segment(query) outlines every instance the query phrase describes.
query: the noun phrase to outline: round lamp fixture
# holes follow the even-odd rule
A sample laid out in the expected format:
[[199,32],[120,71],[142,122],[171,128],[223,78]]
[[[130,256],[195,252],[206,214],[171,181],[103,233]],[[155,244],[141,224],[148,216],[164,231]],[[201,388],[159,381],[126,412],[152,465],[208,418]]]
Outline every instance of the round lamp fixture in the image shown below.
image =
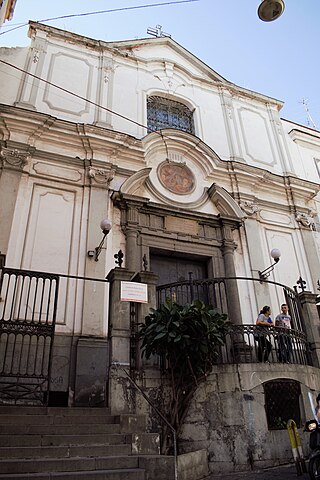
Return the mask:
[[271,257],[273,258],[275,262],[278,262],[280,259],[281,253],[279,249],[275,248],[273,248],[270,253]]
[[258,8],[258,14],[259,18],[263,21],[268,22],[275,20],[281,16],[284,11],[285,7],[284,1],[282,0],[262,0],[260,5]]
[[108,234],[112,227],[112,224],[110,220],[106,218],[100,222],[100,227],[102,231],[104,234]]
[[280,250],[277,248],[273,248],[270,253],[270,254],[274,261],[275,262],[262,271],[258,271],[258,273],[261,281],[262,280],[266,280],[270,275],[270,274],[273,270],[275,265],[279,262],[281,254]]
[[112,227],[112,223],[109,219],[105,218],[100,223],[100,227],[103,233],[103,237],[99,245],[93,250],[89,250],[87,253],[88,257],[92,258],[96,261],[98,261],[100,253],[101,253],[105,240],[106,237],[110,231]]

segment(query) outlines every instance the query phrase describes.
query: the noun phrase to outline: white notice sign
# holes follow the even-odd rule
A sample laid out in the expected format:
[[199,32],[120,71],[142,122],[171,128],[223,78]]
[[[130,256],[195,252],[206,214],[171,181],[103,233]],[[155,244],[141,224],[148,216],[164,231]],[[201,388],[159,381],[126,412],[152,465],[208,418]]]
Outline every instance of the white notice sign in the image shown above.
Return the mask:
[[127,301],[143,303],[148,303],[147,284],[135,282],[131,282],[121,281],[120,301]]

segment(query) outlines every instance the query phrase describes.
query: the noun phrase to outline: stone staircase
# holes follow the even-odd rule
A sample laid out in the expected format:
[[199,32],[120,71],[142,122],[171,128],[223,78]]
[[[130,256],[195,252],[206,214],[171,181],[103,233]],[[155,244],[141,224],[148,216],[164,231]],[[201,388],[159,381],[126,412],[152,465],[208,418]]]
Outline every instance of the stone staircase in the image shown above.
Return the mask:
[[154,480],[173,478],[174,461],[172,457],[159,456],[159,434],[146,433],[146,420],[144,416],[134,415],[110,416],[108,409],[96,408],[20,407],[0,406],[0,480],[34,479],[39,480]]

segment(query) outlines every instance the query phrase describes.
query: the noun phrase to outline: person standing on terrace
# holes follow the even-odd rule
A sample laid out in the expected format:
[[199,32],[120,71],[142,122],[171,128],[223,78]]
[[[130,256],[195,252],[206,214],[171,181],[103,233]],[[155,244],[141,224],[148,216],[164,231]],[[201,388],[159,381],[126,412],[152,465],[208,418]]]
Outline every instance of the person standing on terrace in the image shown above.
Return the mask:
[[268,332],[267,328],[275,325],[271,317],[271,310],[270,306],[264,306],[260,312],[256,321],[256,325],[263,328],[256,330],[255,338],[258,342],[258,353],[257,351],[258,361],[260,362],[264,361],[265,363],[269,363],[269,356],[272,349],[272,345],[270,341],[266,336]]
[[283,333],[278,336],[279,357],[279,361],[285,363],[290,363],[290,358],[292,350],[292,344],[291,339],[288,335],[289,331],[291,328],[291,317],[288,313],[288,305],[284,303],[281,306],[281,313],[276,316],[275,321],[275,326],[283,328]]

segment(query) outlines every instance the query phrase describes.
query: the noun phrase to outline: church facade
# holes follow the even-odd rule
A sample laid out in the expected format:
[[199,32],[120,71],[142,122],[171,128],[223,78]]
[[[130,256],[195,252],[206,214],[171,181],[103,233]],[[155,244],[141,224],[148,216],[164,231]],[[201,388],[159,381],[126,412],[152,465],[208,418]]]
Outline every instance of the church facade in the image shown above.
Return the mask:
[[[308,415],[308,391],[320,391],[316,295],[320,268],[319,206],[320,132],[280,118],[283,102],[232,84],[169,37],[116,42],[103,42],[30,21],[30,48],[0,48],[0,142],[1,146],[0,195],[0,253],[3,267],[30,272],[45,272],[59,277],[59,291],[55,312],[54,346],[52,350],[50,388],[52,402],[85,404],[96,395],[103,405],[111,405],[114,411],[141,407],[128,405],[120,382],[109,373],[113,363],[130,366],[130,303],[119,300],[119,281],[148,283],[148,305],[139,304],[141,319],[156,302],[157,285],[228,277],[228,316],[233,324],[253,326],[262,305],[270,305],[275,317],[285,299],[282,286],[298,291],[297,281],[305,282],[302,293],[309,316],[304,329],[309,335],[313,361],[287,366],[237,362],[216,366],[209,383],[199,389],[185,427],[182,440],[185,450],[204,448],[208,449],[211,471],[227,469],[227,465],[273,464],[290,458],[290,445],[278,452],[276,447],[285,439],[286,431],[268,427],[264,405],[266,382],[284,380],[298,383],[301,419]],[[281,257],[265,279],[260,274],[274,261],[270,256],[271,249],[280,249]],[[107,218],[111,226],[102,232],[99,223]],[[6,302],[2,297],[2,319],[5,320]],[[22,302],[32,309],[25,293]],[[262,451],[267,440],[268,451]]]

